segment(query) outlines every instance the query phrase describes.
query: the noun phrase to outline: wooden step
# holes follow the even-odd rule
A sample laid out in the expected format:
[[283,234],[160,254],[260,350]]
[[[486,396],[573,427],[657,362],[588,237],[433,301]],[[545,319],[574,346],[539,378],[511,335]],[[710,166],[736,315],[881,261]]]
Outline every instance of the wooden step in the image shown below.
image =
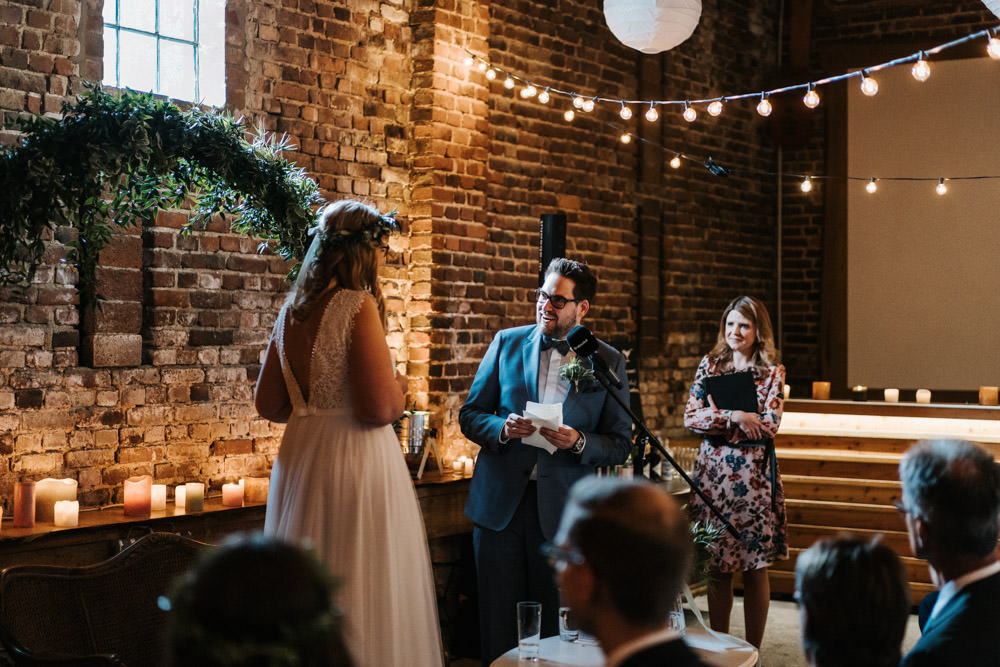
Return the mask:
[[794,448],[775,448],[781,475],[818,476],[830,478],[859,479],[868,479],[888,481],[898,481],[898,466],[901,456],[895,453],[867,452],[860,452],[848,450],[801,449]]
[[[906,579],[911,582],[931,584],[931,581],[927,562],[923,560],[912,557],[907,549],[905,553],[901,554],[897,552],[897,556],[899,556],[904,568]],[[789,549],[790,559],[783,561],[778,561],[771,566],[771,570],[783,570],[793,572],[795,567],[795,563],[798,556],[806,550],[799,548]]]
[[819,540],[840,535],[848,532],[863,539],[872,539],[876,537],[900,555],[909,555],[910,551],[908,534],[904,531],[886,531],[856,528],[846,531],[841,529],[824,526],[796,524],[788,524],[788,543],[791,548],[807,548]]
[[776,448],[819,449],[865,452],[876,452],[902,454],[913,444],[913,440],[894,438],[853,437],[808,435],[791,435],[779,434],[774,439]]
[[[772,595],[776,594],[781,595],[792,595],[795,590],[794,571],[776,570],[773,567],[769,569],[769,578]],[[931,584],[916,582],[910,582],[909,587],[911,595],[911,604],[916,607],[925,595],[937,589]]]
[[837,530],[863,529],[868,530],[905,532],[906,528],[903,518],[894,507],[874,504],[830,502],[795,499],[786,499],[788,523],[827,527]]
[[837,478],[821,476],[782,474],[782,481],[786,498],[834,502],[871,504],[891,506],[893,501],[901,497],[901,485],[898,481],[882,480]]

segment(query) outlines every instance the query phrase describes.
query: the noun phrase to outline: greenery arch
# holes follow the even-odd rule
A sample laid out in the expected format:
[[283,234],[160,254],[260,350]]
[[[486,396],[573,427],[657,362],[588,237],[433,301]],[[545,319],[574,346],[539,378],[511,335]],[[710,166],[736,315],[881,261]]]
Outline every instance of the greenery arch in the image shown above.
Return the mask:
[[321,200],[316,183],[282,155],[292,147],[286,137],[276,138],[259,128],[250,131],[230,114],[193,108],[185,110],[149,94],[124,91],[113,97],[96,84],[90,84],[75,104],[64,103],[62,117],[32,116],[19,121],[23,141],[0,152],[0,285],[24,285],[32,279],[43,257],[45,231],[65,224],[75,229],[75,238],[69,241],[71,259],[78,267],[82,294],[95,285],[98,256],[117,228],[137,225],[160,209],[190,205],[193,211],[184,233],[220,214],[233,215],[232,230],[262,238],[261,251],[272,241],[284,260],[302,259],[308,244],[307,231],[314,223]]

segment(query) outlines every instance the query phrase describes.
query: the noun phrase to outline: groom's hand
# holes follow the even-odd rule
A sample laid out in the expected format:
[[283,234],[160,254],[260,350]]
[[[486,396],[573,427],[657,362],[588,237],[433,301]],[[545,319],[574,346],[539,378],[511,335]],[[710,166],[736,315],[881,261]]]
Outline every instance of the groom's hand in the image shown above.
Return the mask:
[[536,427],[533,426],[531,421],[523,418],[511,412],[507,418],[502,429],[501,434],[502,439],[507,440],[527,437],[536,431]]
[[542,427],[539,432],[548,442],[559,449],[564,450],[570,449],[577,441],[580,437],[580,433],[571,427],[563,425],[558,431]]

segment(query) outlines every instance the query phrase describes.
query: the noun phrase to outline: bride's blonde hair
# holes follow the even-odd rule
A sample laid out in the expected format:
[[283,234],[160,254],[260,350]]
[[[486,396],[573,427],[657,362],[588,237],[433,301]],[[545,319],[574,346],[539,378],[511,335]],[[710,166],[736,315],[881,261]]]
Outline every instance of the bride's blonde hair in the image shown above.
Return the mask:
[[399,228],[392,214],[383,215],[371,205],[355,200],[343,200],[326,205],[321,211],[318,222],[310,231],[313,240],[286,301],[293,318],[303,322],[312,312],[323,296],[331,289],[338,288],[369,291],[376,300],[381,318],[385,324],[385,304],[378,280],[378,252],[388,247],[388,236]]

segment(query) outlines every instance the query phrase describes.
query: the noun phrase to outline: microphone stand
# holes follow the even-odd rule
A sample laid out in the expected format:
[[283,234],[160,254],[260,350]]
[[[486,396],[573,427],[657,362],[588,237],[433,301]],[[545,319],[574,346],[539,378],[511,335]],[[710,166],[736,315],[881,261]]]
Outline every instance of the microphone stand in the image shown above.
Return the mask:
[[[611,381],[607,378],[605,373],[592,362],[595,376],[607,392],[626,412],[645,438],[659,453],[675,469],[688,485],[691,490],[696,493],[699,497],[733,537],[740,541],[739,533],[721,512],[670,455],[655,436],[651,433],[644,423],[618,395],[613,389]],[[644,457],[644,452],[640,452],[640,457]]]

